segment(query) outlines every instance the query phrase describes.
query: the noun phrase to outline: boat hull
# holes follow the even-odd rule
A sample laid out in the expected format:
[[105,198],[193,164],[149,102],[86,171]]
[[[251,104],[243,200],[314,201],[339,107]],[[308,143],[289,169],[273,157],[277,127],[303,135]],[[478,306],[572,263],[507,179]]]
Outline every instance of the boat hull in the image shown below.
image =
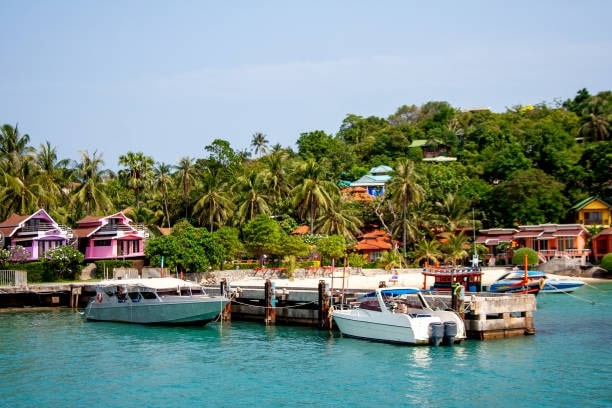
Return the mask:
[[163,301],[153,300],[143,300],[139,302],[113,303],[108,303],[93,301],[88,305],[85,311],[85,319],[95,321],[108,321],[141,324],[186,325],[205,324],[215,319],[222,311],[228,302],[227,298],[220,296],[211,297],[204,295],[186,297],[177,297]]
[[583,286],[584,282],[576,280],[555,280],[547,279],[541,291],[544,293],[570,293]]
[[382,315],[381,313],[364,310],[353,309],[351,310],[339,310],[333,312],[333,317],[339,329],[343,335],[363,339],[386,342],[414,345],[425,344],[429,344],[429,335],[428,330],[430,322],[440,322],[439,318],[431,316],[411,319],[406,315],[401,314],[385,316],[374,316],[374,314]]

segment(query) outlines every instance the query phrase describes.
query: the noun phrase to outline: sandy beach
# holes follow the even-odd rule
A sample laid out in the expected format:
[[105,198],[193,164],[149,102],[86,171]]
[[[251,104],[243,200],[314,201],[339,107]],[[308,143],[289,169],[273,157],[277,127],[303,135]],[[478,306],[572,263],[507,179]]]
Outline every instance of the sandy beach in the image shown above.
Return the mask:
[[[290,287],[317,288],[320,280],[324,280],[333,289],[347,288],[354,289],[372,289],[378,287],[382,281],[388,286],[404,286],[422,288],[424,279],[421,268],[405,269],[397,269],[391,272],[379,269],[365,269],[358,272],[354,270],[345,271],[340,267],[335,269],[333,276],[331,272],[321,277],[307,278],[301,277],[301,273],[296,273],[296,277],[292,280],[287,278],[270,278],[277,288]],[[236,273],[229,273],[224,276],[229,282],[232,287],[243,287],[264,285],[265,278]],[[509,270],[505,268],[483,268],[482,285],[489,285]],[[433,284],[434,278],[428,277],[426,282],[428,286]]]
[[[363,289],[368,290],[378,287],[382,281],[388,286],[402,286],[423,288],[424,278],[421,268],[403,269],[397,269],[391,272],[380,269],[366,269],[359,271],[349,268],[345,270],[341,267],[337,267],[333,274],[329,273],[320,277],[305,278],[303,273],[296,272],[294,279],[269,277],[277,288],[289,287],[310,288],[317,288],[320,280],[325,280],[329,287],[335,289]],[[244,287],[263,286],[266,278],[255,275],[254,271],[226,271],[217,275],[217,279],[225,277],[233,288]],[[510,270],[504,267],[487,267],[482,269],[482,284],[488,286]],[[605,279],[575,277],[587,283],[605,282]],[[434,277],[427,277],[426,288],[434,283]],[[550,276],[563,278],[568,276],[546,274]]]

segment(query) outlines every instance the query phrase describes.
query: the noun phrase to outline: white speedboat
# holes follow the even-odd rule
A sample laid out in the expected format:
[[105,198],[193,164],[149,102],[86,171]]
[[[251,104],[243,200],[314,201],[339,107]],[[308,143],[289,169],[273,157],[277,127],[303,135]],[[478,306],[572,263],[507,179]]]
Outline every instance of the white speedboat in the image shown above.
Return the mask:
[[437,345],[442,344],[451,345],[466,339],[466,332],[463,320],[456,312],[448,310],[435,310],[430,307],[421,290],[413,288],[401,287],[379,288],[372,292],[362,296],[357,305],[348,309],[332,309],[332,316],[341,333],[346,336],[378,341],[416,345],[422,345],[426,344]]
[[144,324],[189,325],[204,324],[213,320],[218,316],[229,301],[228,297],[217,295],[206,295],[199,285],[176,278],[151,278],[149,279],[126,279],[101,281],[96,288],[96,295],[87,306],[84,312],[85,319],[96,321],[109,321]]

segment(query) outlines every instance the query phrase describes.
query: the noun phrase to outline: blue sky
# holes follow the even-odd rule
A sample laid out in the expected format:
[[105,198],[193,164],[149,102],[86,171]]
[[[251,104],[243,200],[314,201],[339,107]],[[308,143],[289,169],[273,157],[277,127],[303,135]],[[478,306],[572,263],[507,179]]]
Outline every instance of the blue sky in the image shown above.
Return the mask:
[[228,140],[235,150],[249,149],[253,133],[263,132],[271,144],[293,147],[301,133],[320,129],[335,135],[347,114],[387,117],[403,105],[420,105],[429,101],[446,101],[456,108],[487,106],[498,113],[516,105],[551,103],[573,97],[584,86],[592,93],[612,89],[612,30],[609,24],[612,2],[606,1],[393,1],[389,0],[365,1],[208,1],[112,0],[98,1],[0,0],[2,31],[0,38],[0,123],[18,124],[20,132],[29,134],[33,147],[49,141],[61,158],[79,159],[79,151],[103,153],[106,168],[117,169],[117,158],[128,151],[141,152],[167,164],[177,164],[182,157],[207,157],[204,147],[216,139]]

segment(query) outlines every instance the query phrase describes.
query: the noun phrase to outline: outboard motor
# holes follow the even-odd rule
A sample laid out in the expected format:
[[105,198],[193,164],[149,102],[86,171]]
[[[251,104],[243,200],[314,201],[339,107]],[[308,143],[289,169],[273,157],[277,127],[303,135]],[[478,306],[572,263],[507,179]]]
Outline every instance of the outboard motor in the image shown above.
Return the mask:
[[451,321],[447,321],[445,322],[444,323],[444,344],[448,346],[452,346],[454,343],[455,338],[457,334],[457,326],[456,322]]
[[435,346],[439,346],[444,336],[444,325],[440,322],[431,322],[429,326],[430,332],[430,336],[429,340],[431,345]]

